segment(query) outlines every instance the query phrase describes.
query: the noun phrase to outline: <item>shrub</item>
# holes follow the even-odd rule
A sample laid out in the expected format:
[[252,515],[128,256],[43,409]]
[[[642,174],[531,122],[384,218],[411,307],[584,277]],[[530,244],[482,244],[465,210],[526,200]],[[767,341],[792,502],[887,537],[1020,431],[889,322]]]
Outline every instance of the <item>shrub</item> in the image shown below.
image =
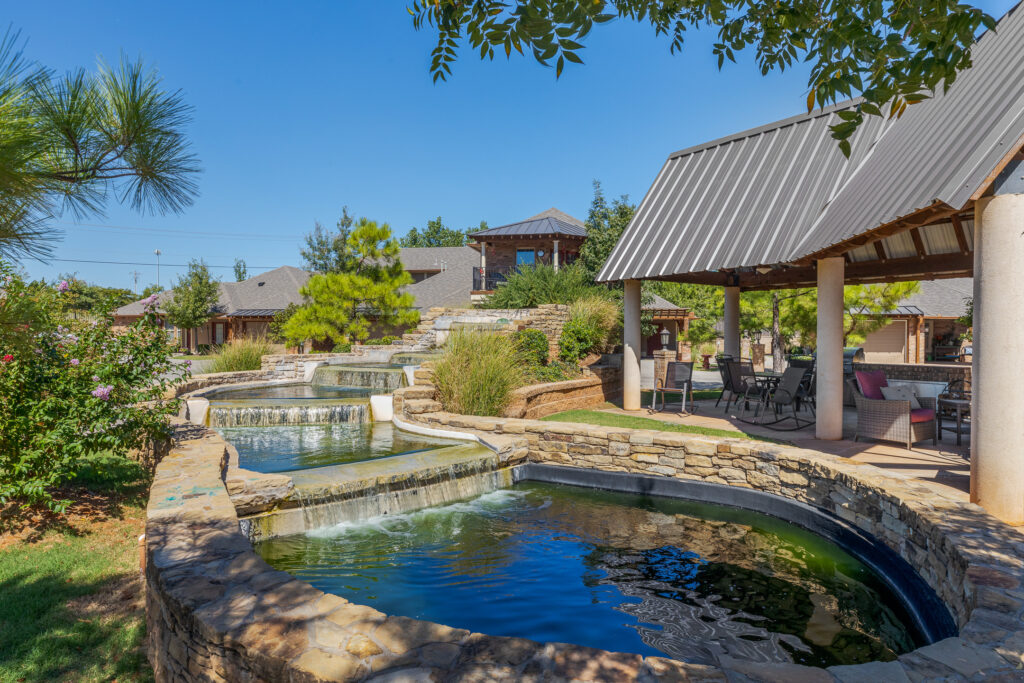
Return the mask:
[[480,305],[484,308],[526,308],[535,307],[541,304],[568,304],[585,297],[601,297],[611,299],[615,296],[606,286],[596,284],[590,276],[581,268],[574,265],[562,267],[556,273],[552,266],[538,265],[531,267],[521,267],[507,278],[486,301]]
[[526,363],[511,336],[480,330],[454,330],[449,336],[442,355],[434,364],[434,382],[444,409],[455,413],[484,416],[500,416],[508,405],[513,391],[526,383]]
[[393,336],[387,335],[379,338],[374,338],[368,339],[364,342],[362,342],[366,345],[370,345],[383,346],[392,344],[396,340],[400,338],[397,336]]
[[352,348],[351,342],[337,342],[332,349],[331,353],[350,353]]
[[554,361],[546,365],[536,365],[530,368],[530,373],[533,380],[537,383],[546,383],[564,381],[577,378],[581,375],[577,365],[561,361]]
[[590,353],[602,352],[614,345],[620,326],[620,315],[618,305],[613,301],[599,297],[585,297],[570,305],[570,318],[563,328],[559,341],[560,359],[570,363],[576,363]]
[[519,350],[529,363],[534,365],[543,366],[548,363],[549,351],[549,344],[546,335],[541,331],[534,329],[524,329],[516,332],[512,335],[513,340]]
[[236,338],[219,347],[209,368],[208,372],[234,372],[260,369],[262,356],[273,353],[274,349],[271,343],[265,336]]
[[[0,262],[0,334],[0,504],[14,500],[26,505],[40,504],[60,513],[71,501],[53,499],[53,492],[76,475],[87,458],[105,451],[114,456],[125,455],[132,449],[168,435],[168,416],[178,410],[177,400],[163,401],[164,392],[188,373],[187,364],[175,365],[170,358],[173,346],[154,313],[155,297],[146,300],[146,314],[125,331],[113,331],[111,317],[105,315],[88,322],[73,322],[69,328],[57,324],[60,305],[45,297],[39,299],[20,278]],[[68,290],[63,283],[56,290],[62,294]]]

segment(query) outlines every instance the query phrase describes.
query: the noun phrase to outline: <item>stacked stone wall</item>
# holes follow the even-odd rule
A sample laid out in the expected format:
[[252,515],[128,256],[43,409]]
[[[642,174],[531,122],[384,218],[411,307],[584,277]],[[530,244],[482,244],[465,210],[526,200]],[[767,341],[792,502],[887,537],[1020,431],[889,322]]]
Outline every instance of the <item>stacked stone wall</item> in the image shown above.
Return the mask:
[[546,384],[532,385],[515,390],[510,405],[504,412],[504,417],[536,419],[564,411],[593,408],[615,400],[621,396],[621,370],[617,368],[599,367],[591,367],[588,376],[580,379]]

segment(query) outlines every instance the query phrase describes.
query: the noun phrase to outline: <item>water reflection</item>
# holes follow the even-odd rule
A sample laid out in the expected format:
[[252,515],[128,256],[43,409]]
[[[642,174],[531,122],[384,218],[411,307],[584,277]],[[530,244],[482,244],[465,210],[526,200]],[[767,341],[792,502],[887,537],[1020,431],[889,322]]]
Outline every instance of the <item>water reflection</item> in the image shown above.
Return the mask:
[[611,650],[664,655],[695,662],[714,663],[724,656],[759,662],[793,662],[821,666],[887,659],[914,648],[914,638],[903,615],[891,608],[896,602],[866,567],[827,542],[774,519],[727,508],[528,483],[454,505],[342,525],[311,534],[269,540],[258,546],[267,561],[322,588],[391,613],[426,619],[485,633],[578,644]]

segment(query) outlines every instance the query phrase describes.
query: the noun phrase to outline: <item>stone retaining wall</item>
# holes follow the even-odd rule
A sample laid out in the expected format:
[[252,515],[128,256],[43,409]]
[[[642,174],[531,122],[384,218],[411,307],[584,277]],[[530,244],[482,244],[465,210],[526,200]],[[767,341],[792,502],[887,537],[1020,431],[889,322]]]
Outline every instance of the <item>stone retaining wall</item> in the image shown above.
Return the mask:
[[591,367],[589,376],[574,380],[527,386],[514,391],[511,403],[504,413],[505,417],[536,419],[560,412],[570,410],[592,408],[614,400],[621,395],[621,372],[620,368],[598,367]]
[[398,345],[381,345],[369,346],[353,346],[351,352],[343,353],[281,354],[271,354],[263,356],[261,360],[261,371],[267,379],[304,381],[308,364],[315,366],[331,362],[345,361],[358,362],[387,362],[394,353],[411,352],[415,349]]
[[225,385],[252,382],[271,379],[262,369],[253,371],[243,371],[216,373],[212,373],[193,375],[189,380],[176,384],[172,389],[173,397],[179,397],[185,394],[207,388]]
[[230,449],[216,434],[192,427],[195,438],[180,440],[157,468],[147,514],[146,545],[147,623],[156,680],[271,680],[310,681],[359,680],[379,676],[384,680],[585,680],[825,681],[1020,680],[1024,649],[1024,537],[973,505],[909,478],[813,451],[752,441],[519,419],[467,417],[440,412],[431,386],[422,384],[397,391],[396,404],[406,422],[472,433],[524,452],[531,461],[678,478],[757,489],[821,507],[879,538],[916,568],[950,609],[960,627],[960,635],[901,656],[897,661],[817,669],[795,665],[730,662],[727,670],[666,659],[484,635],[408,618],[391,616],[322,592],[269,566],[256,554],[242,532],[224,481],[230,469]]

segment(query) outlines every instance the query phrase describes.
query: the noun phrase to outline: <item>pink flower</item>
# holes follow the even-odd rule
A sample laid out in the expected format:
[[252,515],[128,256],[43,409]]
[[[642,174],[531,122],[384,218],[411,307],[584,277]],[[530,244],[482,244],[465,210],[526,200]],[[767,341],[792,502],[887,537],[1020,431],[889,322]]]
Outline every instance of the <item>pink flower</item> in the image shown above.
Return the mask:
[[14,356],[11,354],[5,354],[2,359],[2,362],[6,364],[7,363],[11,362],[14,360]]
[[107,401],[113,388],[112,385],[101,385],[94,389],[91,393],[91,395],[105,401]]
[[95,375],[91,378],[93,382],[98,382],[100,381],[100,377],[96,375]]
[[57,286],[57,291],[62,293],[66,292],[71,288],[67,280],[62,280]]
[[143,306],[145,311],[149,311],[155,309],[157,304],[158,298],[158,294],[154,293],[142,301]]
[[79,359],[75,358],[70,359],[70,364],[73,366],[78,366],[80,363]]

